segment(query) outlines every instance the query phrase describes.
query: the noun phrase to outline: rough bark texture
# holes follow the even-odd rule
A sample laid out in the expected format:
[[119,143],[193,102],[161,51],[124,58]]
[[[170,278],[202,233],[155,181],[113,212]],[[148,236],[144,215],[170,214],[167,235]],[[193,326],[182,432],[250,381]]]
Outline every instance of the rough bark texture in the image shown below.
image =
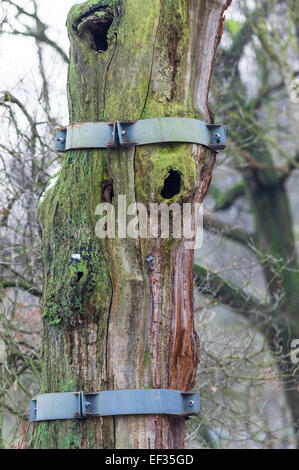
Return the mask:
[[[97,204],[111,199],[117,210],[118,195],[127,195],[127,205],[134,203],[164,202],[161,192],[171,169],[181,174],[181,192],[165,202],[199,202],[203,200],[210,182],[216,155],[201,146],[182,144],[178,145],[159,145],[117,150],[69,151],[55,183],[47,192],[39,206],[39,218],[42,232],[44,265],[44,332],[42,357],[43,369],[41,392],[83,391],[135,388],[168,388],[188,390],[193,388],[199,359],[199,347],[193,319],[193,251],[185,249],[185,240],[169,239],[116,238],[112,240],[99,240],[95,235]],[[217,48],[223,30],[223,13],[230,2],[222,0],[141,0],[115,0],[93,1],[72,7],[67,22],[71,46],[68,86],[70,122],[126,120],[154,117],[172,116],[193,117],[212,121],[207,100],[211,73]],[[39,448],[184,448],[184,419],[164,416],[140,416],[43,423],[37,427],[34,446]],[[94,31],[108,31],[107,45]],[[81,253],[81,262],[71,260],[72,253]],[[145,259],[151,254],[155,262],[149,267]]]

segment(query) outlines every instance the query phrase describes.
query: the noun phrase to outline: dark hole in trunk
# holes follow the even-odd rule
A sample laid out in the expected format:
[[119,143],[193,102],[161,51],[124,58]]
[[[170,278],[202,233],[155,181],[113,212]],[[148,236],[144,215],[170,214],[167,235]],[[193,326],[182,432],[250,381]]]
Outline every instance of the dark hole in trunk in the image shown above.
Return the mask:
[[83,277],[84,273],[79,271],[78,273],[77,271],[77,282],[80,282],[81,278]]
[[87,29],[90,35],[91,41],[91,47],[98,52],[103,52],[107,50],[108,48],[108,31],[113,21],[113,19],[106,20],[108,21],[104,22],[100,22],[92,23],[88,25]]
[[181,187],[181,175],[178,171],[172,170],[170,170],[169,173],[168,177],[166,178],[164,182],[164,186],[161,192],[161,196],[165,199],[170,199],[176,195],[180,193]]
[[114,197],[114,193],[113,186],[112,184],[107,184],[109,185],[105,185],[103,189],[103,199],[105,202],[112,203]]

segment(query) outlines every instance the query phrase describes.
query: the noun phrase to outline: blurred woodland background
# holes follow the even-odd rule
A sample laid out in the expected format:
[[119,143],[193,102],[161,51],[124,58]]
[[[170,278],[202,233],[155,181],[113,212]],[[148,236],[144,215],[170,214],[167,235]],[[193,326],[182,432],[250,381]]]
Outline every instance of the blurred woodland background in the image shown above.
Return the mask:
[[[228,125],[228,147],[217,158],[217,164],[205,206],[203,247],[196,251],[194,288],[197,329],[201,343],[201,363],[198,373],[198,388],[201,392],[202,408],[201,415],[189,421],[185,445],[190,448],[299,448],[299,368],[291,362],[291,340],[299,338],[299,267],[298,263],[299,213],[299,0],[234,0],[226,15],[225,31],[218,53],[211,85],[210,101],[216,120]],[[67,123],[66,74],[68,59],[68,43],[64,26],[68,9],[76,2],[69,0],[63,2],[40,0],[1,0],[0,5],[0,52],[1,56],[0,105],[1,134],[0,139],[0,448],[26,448],[32,432],[28,422],[28,405],[39,386],[42,315],[41,303],[42,283],[41,249],[36,214],[38,199],[61,166],[63,158],[53,152],[55,127]]]

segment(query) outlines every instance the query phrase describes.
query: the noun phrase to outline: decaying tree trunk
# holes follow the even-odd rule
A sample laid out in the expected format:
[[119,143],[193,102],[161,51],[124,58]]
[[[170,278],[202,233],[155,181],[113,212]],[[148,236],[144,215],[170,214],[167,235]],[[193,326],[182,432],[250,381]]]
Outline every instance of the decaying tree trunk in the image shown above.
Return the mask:
[[[193,388],[199,359],[199,347],[193,319],[193,251],[185,249],[186,240],[151,238],[120,238],[100,240],[95,235],[97,204],[111,200],[117,212],[119,195],[126,195],[127,205],[136,202],[148,205],[152,202],[202,202],[210,182],[216,155],[203,146],[186,144],[160,145],[131,148],[69,151],[55,183],[50,185],[39,205],[39,217],[42,233],[44,265],[44,331],[42,357],[42,393],[144,388],[168,388],[186,391]],[[209,83],[217,47],[223,31],[223,15],[230,2],[225,0],[92,0],[71,9],[67,23],[71,46],[68,87],[70,122],[129,120],[165,116],[192,117],[211,122],[213,118],[208,105]],[[184,448],[184,418],[164,416],[123,417],[42,423],[37,427],[34,446],[40,448]],[[179,176],[179,189],[175,191],[170,183],[173,175]],[[72,259],[73,253],[82,255],[79,262]],[[154,259],[152,263],[145,262],[150,254]]]

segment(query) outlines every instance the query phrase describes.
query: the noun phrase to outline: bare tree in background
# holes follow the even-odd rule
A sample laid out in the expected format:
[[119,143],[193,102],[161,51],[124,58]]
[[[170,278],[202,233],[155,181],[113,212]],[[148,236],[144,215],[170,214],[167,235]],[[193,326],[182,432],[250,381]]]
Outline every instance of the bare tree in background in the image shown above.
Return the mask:
[[[299,382],[298,369],[290,360],[292,339],[299,337],[298,307],[299,276],[294,229],[287,186],[290,177],[299,173],[299,143],[298,139],[299,117],[298,99],[294,101],[295,79],[299,73],[299,42],[298,38],[299,6],[298,1],[274,1],[266,2],[258,0],[254,9],[249,10],[245,1],[240,3],[240,9],[246,18],[246,22],[229,21],[226,25],[230,45],[222,49],[218,57],[214,83],[214,96],[218,114],[228,125],[230,132],[230,143],[227,154],[229,158],[225,163],[238,171],[239,175],[235,184],[224,193],[216,184],[212,189],[215,201],[213,214],[206,217],[205,225],[208,230],[220,233],[225,237],[246,247],[253,252],[262,267],[267,285],[264,300],[252,298],[240,288],[225,281],[221,277],[197,266],[197,283],[203,293],[211,294],[221,302],[234,308],[248,318],[267,338],[278,364],[293,417],[295,430],[299,440]],[[254,231],[247,231],[235,221],[226,223],[226,214],[235,207],[240,198],[245,198],[254,219]],[[256,77],[255,90],[250,89],[250,84],[242,69],[244,54],[253,53]]]
[[[54,48],[64,62],[68,61],[67,55],[48,35],[48,26],[40,20],[37,1],[28,2],[24,8],[21,2],[13,2],[2,0],[1,5],[1,36],[17,35],[27,38],[34,38],[36,49],[36,65],[39,72],[36,89],[25,90],[22,81],[14,91],[2,90],[0,94],[0,115],[2,134],[0,141],[0,191],[1,195],[0,212],[1,235],[0,242],[0,339],[5,345],[7,361],[2,367],[3,380],[0,381],[0,436],[5,416],[20,416],[20,410],[25,411],[40,376],[40,350],[41,316],[40,303],[42,283],[40,242],[36,217],[37,201],[51,175],[60,164],[59,160],[53,151],[53,137],[54,127],[58,124],[52,111],[49,89],[51,85],[47,76],[44,56],[45,48]],[[18,430],[14,428],[11,418],[7,427],[11,428],[9,440],[14,441]],[[2,439],[0,445],[5,446]]]

